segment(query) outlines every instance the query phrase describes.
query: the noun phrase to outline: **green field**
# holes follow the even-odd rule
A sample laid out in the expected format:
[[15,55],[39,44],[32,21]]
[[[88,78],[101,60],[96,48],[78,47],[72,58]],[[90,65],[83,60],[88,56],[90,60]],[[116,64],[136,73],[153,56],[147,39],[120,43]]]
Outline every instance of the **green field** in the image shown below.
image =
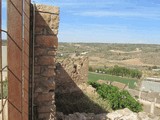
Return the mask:
[[135,87],[134,83],[139,81],[137,79],[127,78],[120,77],[106,74],[101,74],[97,73],[89,72],[88,76],[88,80],[91,81],[96,81],[101,79],[102,80],[115,81],[123,83],[128,85],[129,83],[129,88],[135,88]]

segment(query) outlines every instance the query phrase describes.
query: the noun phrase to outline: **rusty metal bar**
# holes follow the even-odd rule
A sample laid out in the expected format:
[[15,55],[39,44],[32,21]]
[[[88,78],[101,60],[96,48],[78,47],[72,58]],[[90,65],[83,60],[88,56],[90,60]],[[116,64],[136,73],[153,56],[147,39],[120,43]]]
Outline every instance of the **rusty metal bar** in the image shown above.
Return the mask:
[[2,29],[0,29],[1,32],[3,32],[7,33],[8,32]]
[[1,69],[0,72],[1,72],[6,68],[8,68],[8,65],[7,65]]

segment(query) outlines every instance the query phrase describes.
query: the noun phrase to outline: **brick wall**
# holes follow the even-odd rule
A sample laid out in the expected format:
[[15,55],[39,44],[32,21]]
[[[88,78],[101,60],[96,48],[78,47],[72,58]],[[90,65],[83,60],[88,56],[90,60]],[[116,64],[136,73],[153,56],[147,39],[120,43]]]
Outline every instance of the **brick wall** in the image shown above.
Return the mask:
[[35,61],[34,72],[34,103],[36,107],[36,115],[38,120],[44,120],[55,119],[56,108],[55,103],[55,98],[54,100],[55,92],[54,94],[55,88],[55,74],[56,76],[55,69],[55,58],[56,52],[58,45],[58,38],[57,38],[59,22],[59,8],[57,7],[48,6],[44,5],[36,5],[35,24],[35,34],[34,57]]

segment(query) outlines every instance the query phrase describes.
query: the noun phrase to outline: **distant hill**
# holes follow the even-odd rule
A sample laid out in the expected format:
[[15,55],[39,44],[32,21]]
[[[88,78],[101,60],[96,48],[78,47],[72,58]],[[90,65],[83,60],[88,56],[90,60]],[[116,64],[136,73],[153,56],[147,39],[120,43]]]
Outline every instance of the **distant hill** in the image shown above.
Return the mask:
[[159,63],[160,57],[160,45],[152,44],[131,44],[105,43],[61,43],[60,41],[58,49],[58,54],[60,58],[64,58],[74,55],[72,54],[81,55],[85,55],[89,57],[91,66],[113,66],[116,64],[124,66],[132,67],[136,68],[134,67],[156,66],[160,66],[160,61]]

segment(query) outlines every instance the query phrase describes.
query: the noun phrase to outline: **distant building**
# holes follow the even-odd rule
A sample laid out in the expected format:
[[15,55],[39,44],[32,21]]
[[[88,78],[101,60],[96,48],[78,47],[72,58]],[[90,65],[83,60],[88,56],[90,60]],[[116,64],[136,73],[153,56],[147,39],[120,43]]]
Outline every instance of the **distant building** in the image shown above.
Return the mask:
[[[2,68],[4,68],[7,64],[7,46],[2,46]],[[7,79],[7,68],[5,68],[2,73],[2,77],[3,81]]]
[[149,78],[145,78],[142,82],[141,85],[141,89],[142,91],[155,92],[160,92],[160,78],[156,78],[148,77]]
[[159,72],[160,70],[160,69],[152,69],[153,72]]

